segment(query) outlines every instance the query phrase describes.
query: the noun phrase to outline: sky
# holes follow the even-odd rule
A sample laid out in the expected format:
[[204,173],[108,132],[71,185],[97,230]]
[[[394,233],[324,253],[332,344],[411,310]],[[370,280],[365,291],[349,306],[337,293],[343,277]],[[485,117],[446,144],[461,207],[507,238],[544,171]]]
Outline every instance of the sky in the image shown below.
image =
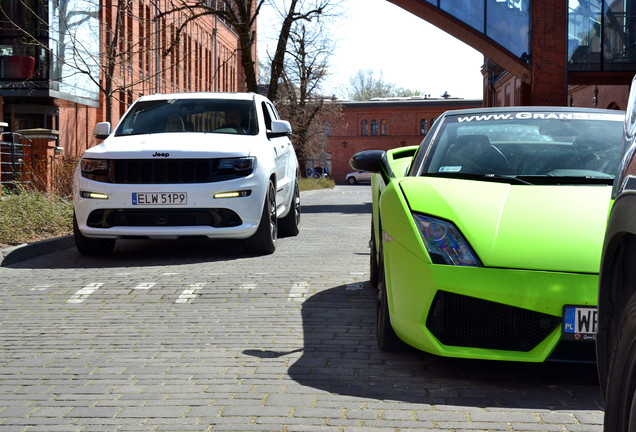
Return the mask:
[[[343,13],[336,21],[327,25],[331,38],[335,43],[335,49],[330,61],[330,76],[323,85],[324,93],[346,97],[351,78],[360,70],[372,70],[375,77],[382,77],[383,81],[405,89],[416,90],[435,98],[447,92],[453,97],[468,99],[482,99],[482,76],[480,70],[483,60],[482,54],[434,26],[386,0],[336,0]],[[268,47],[272,53],[274,45],[272,39],[278,34],[267,29],[280,29],[274,9],[266,3],[262,8],[258,24],[259,31],[258,52],[259,59],[266,59]]]

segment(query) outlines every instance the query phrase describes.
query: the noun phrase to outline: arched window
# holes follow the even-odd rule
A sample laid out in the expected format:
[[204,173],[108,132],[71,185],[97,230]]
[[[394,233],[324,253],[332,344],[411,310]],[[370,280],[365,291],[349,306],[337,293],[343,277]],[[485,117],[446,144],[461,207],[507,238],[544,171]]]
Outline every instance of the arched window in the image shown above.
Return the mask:
[[362,120],[361,123],[361,135],[363,136],[367,136],[368,134],[368,121],[366,120]]
[[388,121],[386,120],[382,120],[380,126],[380,135],[386,136],[387,134],[388,136]]
[[421,119],[420,122],[420,135],[426,135],[428,131],[428,123],[426,119]]
[[377,136],[378,134],[378,124],[377,120],[373,119],[371,122],[371,135],[373,136]]

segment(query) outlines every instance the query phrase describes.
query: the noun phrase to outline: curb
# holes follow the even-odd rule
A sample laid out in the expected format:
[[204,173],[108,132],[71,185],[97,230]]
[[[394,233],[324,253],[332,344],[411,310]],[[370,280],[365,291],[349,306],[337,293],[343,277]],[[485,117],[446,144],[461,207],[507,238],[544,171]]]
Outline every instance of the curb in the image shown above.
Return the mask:
[[45,255],[73,247],[74,243],[73,235],[69,235],[56,238],[48,239],[30,243],[15,246],[3,249],[0,250],[0,267],[2,267],[18,263],[38,256]]

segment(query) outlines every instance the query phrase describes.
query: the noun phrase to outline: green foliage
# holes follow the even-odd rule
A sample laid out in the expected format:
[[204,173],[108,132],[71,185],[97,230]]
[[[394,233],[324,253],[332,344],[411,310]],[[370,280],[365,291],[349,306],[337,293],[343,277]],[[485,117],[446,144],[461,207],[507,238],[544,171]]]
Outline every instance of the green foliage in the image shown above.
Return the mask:
[[334,188],[335,184],[332,179],[324,178],[299,178],[299,187],[301,191],[320,189],[325,189]]
[[14,190],[2,189],[0,197],[0,245],[16,245],[32,241],[68,234],[72,233],[72,222],[73,204],[71,199],[48,193],[27,189],[21,185]]

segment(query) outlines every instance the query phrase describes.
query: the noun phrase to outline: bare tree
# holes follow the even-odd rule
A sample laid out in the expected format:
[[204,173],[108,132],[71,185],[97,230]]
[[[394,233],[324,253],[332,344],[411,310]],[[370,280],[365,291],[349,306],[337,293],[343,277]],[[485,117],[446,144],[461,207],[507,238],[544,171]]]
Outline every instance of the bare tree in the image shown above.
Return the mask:
[[[50,4],[55,9],[50,23],[47,16],[42,16],[32,9],[28,0],[18,0],[15,6],[30,14],[28,22],[35,23],[35,27],[14,21],[11,11],[7,10],[0,4],[0,16],[3,22],[21,35],[21,45],[34,47],[45,52],[50,65],[45,75],[50,71],[49,79],[52,86],[58,86],[57,90],[89,99],[96,99],[102,93],[106,120],[112,121],[113,103],[120,102],[127,103],[131,100],[119,100],[119,95],[127,95],[144,84],[150,88],[166,70],[158,67],[149,68],[144,74],[133,74],[131,64],[133,58],[161,56],[158,35],[165,30],[156,25],[155,17],[143,16],[134,13],[132,0],[112,0],[108,2],[97,0],[84,0],[71,2],[67,0],[56,0]],[[146,30],[143,37],[133,38],[131,28],[134,24]],[[44,30],[49,37],[43,41],[37,34],[39,30]],[[54,45],[49,46],[48,38],[55,41]]]
[[[164,14],[179,13],[187,12],[189,15],[178,30],[179,35],[188,22],[211,16],[217,16],[235,30],[239,37],[241,61],[245,76],[247,91],[257,92],[258,88],[257,75],[256,40],[257,42],[256,24],[258,15],[266,0],[174,0],[175,7]],[[279,7],[278,10],[282,17],[282,22],[275,51],[271,59],[270,75],[267,97],[274,102],[278,96],[278,88],[283,74],[285,57],[292,27],[295,22],[316,20],[330,12],[334,0],[297,0],[281,1],[269,0],[272,6]]]
[[290,121],[293,131],[292,139],[299,161],[299,166],[303,176],[306,172],[306,163],[309,158],[315,159],[325,152],[326,144],[326,136],[330,122],[334,122],[340,114],[340,107],[331,100],[321,95],[321,85],[328,75],[328,61],[333,49],[333,44],[328,38],[320,25],[309,25],[299,22],[294,25],[290,33],[289,45],[287,51],[288,57],[282,74],[280,98],[277,105],[282,116]]
[[399,97],[420,96],[424,94],[417,90],[411,90],[402,88],[398,88],[395,84],[385,82],[381,71],[378,77],[373,70],[359,70],[355,75],[350,78],[350,82],[351,86],[349,92],[349,98],[353,100],[370,100],[374,98],[391,97]]

